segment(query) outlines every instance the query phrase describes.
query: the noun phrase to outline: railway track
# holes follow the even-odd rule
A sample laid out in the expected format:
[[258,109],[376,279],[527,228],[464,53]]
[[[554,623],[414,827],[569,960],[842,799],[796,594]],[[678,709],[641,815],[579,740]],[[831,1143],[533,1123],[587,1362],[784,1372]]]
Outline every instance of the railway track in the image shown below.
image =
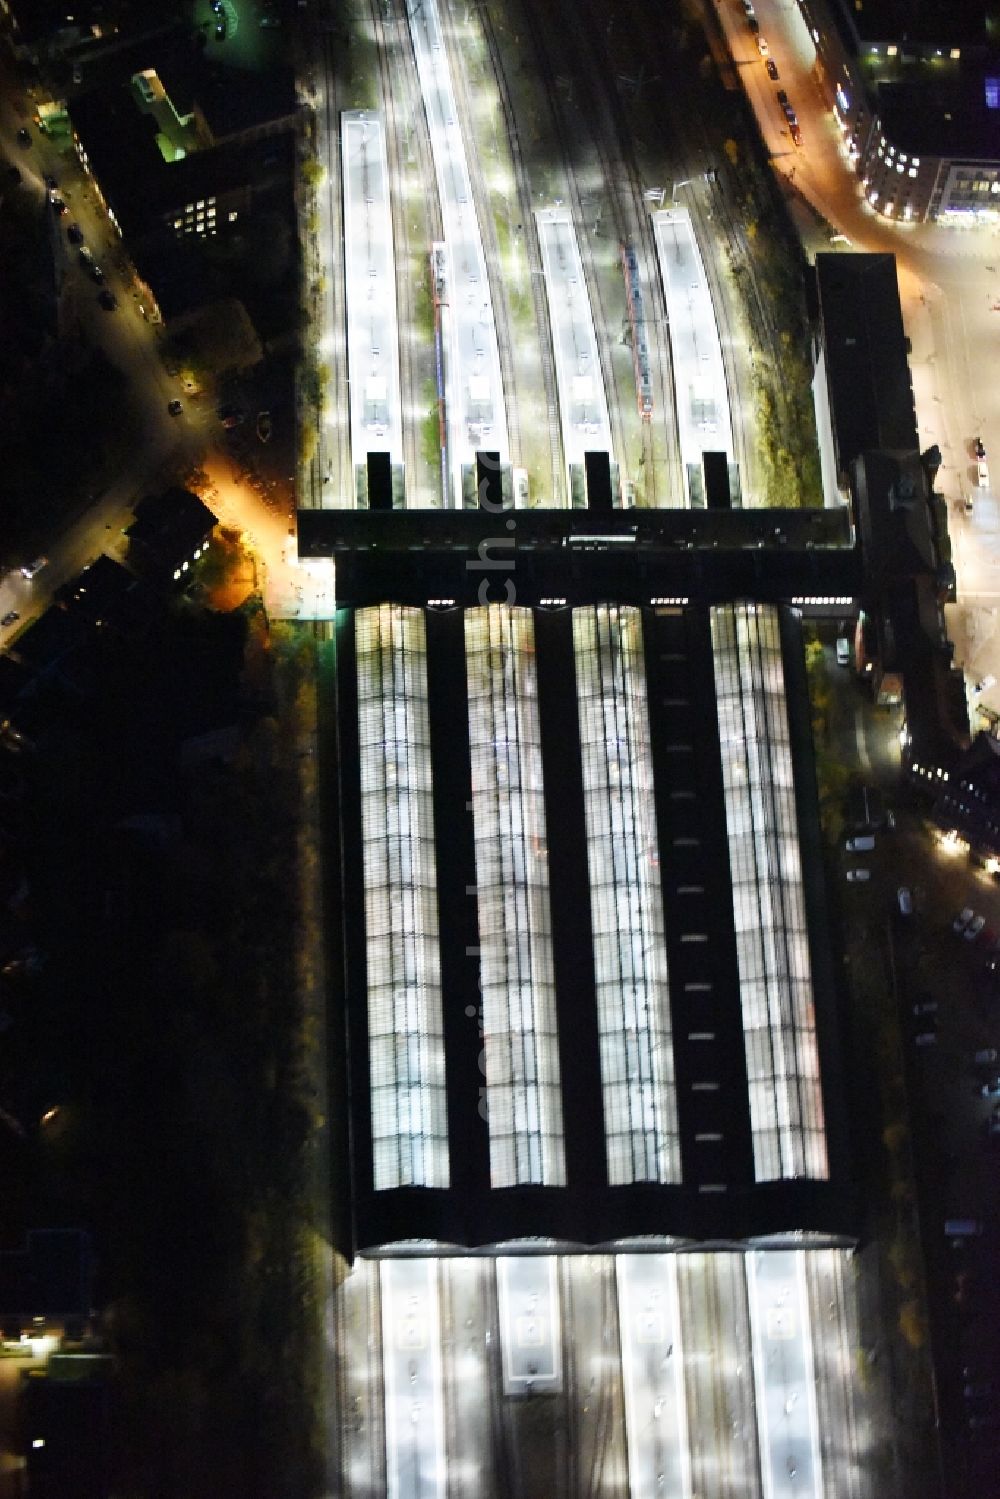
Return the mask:
[[[420,464],[419,421],[407,418],[408,411],[419,412],[422,405],[422,381],[417,365],[416,313],[419,266],[424,277],[429,276],[428,259],[431,243],[418,247],[413,245],[405,192],[406,168],[400,112],[401,107],[413,133],[406,141],[416,140],[416,157],[422,180],[430,241],[443,238],[443,226],[424,110],[410,34],[405,0],[395,0],[397,68],[395,80],[385,19],[392,8],[392,0],[369,0],[368,8],[375,43],[393,208],[391,212],[397,315],[402,437],[408,506],[416,502]],[[440,493],[440,486],[431,486],[432,492]]]
[[[675,475],[679,494],[684,492],[674,397],[674,380],[668,341],[663,332],[667,325],[666,299],[657,268],[658,264],[651,220],[646,206],[642,181],[631,147],[631,131],[619,92],[609,74],[606,55],[598,57],[594,48],[577,38],[603,36],[607,25],[606,12],[597,13],[592,0],[585,0],[584,9],[590,14],[586,26],[579,27],[579,8],[564,17],[566,33],[574,38],[573,50],[578,66],[578,77],[585,82],[593,109],[587,113],[593,121],[592,137],[604,178],[605,192],[619,242],[632,244],[640,267],[644,294],[648,288],[649,304],[646,332],[663,412],[667,473]],[[656,461],[653,422],[642,422],[643,469],[646,476],[646,503],[656,507],[668,502],[659,473],[663,460]]]
[[499,248],[489,192],[480,163],[480,155],[475,146],[476,138],[466,70],[461,57],[456,57],[457,44],[453,35],[454,27],[443,28],[457,108],[460,113],[464,139],[474,148],[465,152],[472,193],[472,206],[477,215],[484,252],[496,333],[506,415],[508,442],[512,463],[520,462],[521,444],[517,383],[509,333],[510,313],[504,281],[501,273]]
[[520,10],[521,24],[531,39],[541,86],[548,98],[563,167],[585,280],[591,304],[598,352],[608,409],[614,457],[619,464],[623,463],[627,449],[617,393],[608,320],[590,236],[586,231],[586,217],[570,140],[587,136],[587,123],[580,117],[571,123],[568,117],[568,102],[561,99],[558,78],[551,58],[567,54],[573,28],[579,24],[578,17],[570,28],[553,29],[558,23],[554,19],[540,20],[541,8],[536,8],[527,0]]
[[537,331],[546,405],[546,424],[549,440],[551,496],[554,505],[562,495],[568,505],[569,498],[566,492],[566,468],[559,414],[558,386],[548,313],[542,282],[542,261],[536,221],[533,214],[531,188],[520,143],[520,135],[494,23],[487,0],[480,0],[478,14],[501,107],[514,174],[527,260],[534,318]]
[[[340,194],[340,163],[338,157],[340,104],[333,34],[325,27],[320,36],[321,64],[325,79],[322,114],[326,151],[326,175],[323,190],[325,212],[330,226],[331,245],[343,244],[342,204]],[[346,337],[346,289],[341,275],[330,274],[327,267],[326,272],[329,326],[333,336],[330,358],[330,398],[347,433],[350,429]],[[333,454],[326,438],[320,409],[316,418],[320,423],[316,455],[313,460],[319,507],[338,494],[346,503],[353,504],[353,477],[350,472],[350,442],[337,442]],[[317,277],[325,275],[321,262],[317,268]]]

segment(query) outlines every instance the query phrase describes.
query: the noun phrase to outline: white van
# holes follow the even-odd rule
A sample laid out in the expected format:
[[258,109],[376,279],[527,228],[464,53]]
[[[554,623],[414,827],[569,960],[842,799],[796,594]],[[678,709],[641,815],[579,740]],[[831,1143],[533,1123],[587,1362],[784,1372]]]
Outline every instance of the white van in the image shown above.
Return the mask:
[[848,637],[839,637],[836,641],[836,660],[838,665],[845,667],[850,666],[851,656],[851,645]]

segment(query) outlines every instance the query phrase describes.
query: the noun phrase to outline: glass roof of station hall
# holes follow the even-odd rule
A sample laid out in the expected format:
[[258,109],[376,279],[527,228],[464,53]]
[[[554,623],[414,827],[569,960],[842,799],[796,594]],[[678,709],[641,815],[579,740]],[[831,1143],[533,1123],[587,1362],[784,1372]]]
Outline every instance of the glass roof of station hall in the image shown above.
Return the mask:
[[[447,830],[428,682],[429,638],[425,611],[388,604],[356,611],[355,655],[367,974],[367,1032],[373,1189],[452,1186],[465,1095],[453,1056],[449,1014],[468,1013],[467,996],[443,993],[438,866],[466,836],[473,850],[478,945],[464,950],[477,969],[481,1008],[483,1106],[469,1107],[469,1124],[488,1131],[489,1187],[567,1186],[568,1066],[576,1066],[592,1033],[600,1118],[603,1131],[603,1177],[609,1188],[641,1183],[696,1186],[683,1128],[684,1111],[709,1106],[691,1088],[713,1089],[722,1117],[743,1110],[754,1181],[826,1180],[829,1168],[778,608],[740,602],[685,614],[704,635],[710,678],[700,684],[718,768],[704,795],[716,798],[727,841],[731,917],[715,909],[716,929],[699,936],[709,962],[726,946],[738,981],[738,1010],[709,982],[671,983],[672,945],[678,898],[670,867],[683,837],[661,850],[661,804],[670,793],[674,768],[656,759],[649,611],[601,604],[564,611],[567,682],[561,704],[559,755],[576,759],[583,794],[575,808],[587,864],[579,879],[590,910],[577,913],[577,928],[589,946],[590,987],[558,997],[552,907],[568,897],[551,883],[549,849],[565,830],[553,822],[553,759],[543,754],[551,635],[539,636],[533,610],[499,606],[455,612],[456,645],[465,664],[465,722],[446,721],[448,735],[465,735],[470,793],[454,801],[456,828]],[[677,1048],[710,1040],[727,1027],[745,1069],[741,1099],[719,1084],[678,1084]],[[692,997],[715,1015],[700,1030],[677,1018]]]

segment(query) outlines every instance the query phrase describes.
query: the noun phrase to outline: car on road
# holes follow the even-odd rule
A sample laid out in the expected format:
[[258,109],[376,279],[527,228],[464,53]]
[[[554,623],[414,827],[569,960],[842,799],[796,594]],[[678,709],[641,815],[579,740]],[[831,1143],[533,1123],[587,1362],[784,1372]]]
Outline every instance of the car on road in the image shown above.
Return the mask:
[[20,619],[20,613],[16,610],[9,610],[0,620],[0,625],[8,626]]
[[938,1002],[935,1000],[924,998],[912,1006],[912,1012],[915,1016],[931,1014],[935,1014],[938,1009]]
[[984,1066],[996,1063],[998,1054],[996,1048],[990,1047],[988,1048],[983,1048],[975,1052],[973,1060],[975,1066]]
[[50,205],[57,216],[61,216],[67,212],[67,206],[65,201],[58,193],[50,192],[49,197],[49,201]]
[[802,133],[799,125],[795,122],[790,122],[790,131],[793,142],[797,147],[802,147]]
[[89,266],[88,271],[91,280],[100,285],[104,283],[105,277],[103,270],[100,265],[95,262]]
[[963,933],[964,940],[969,941],[975,941],[979,936],[983,930],[986,924],[985,916],[980,915],[976,915],[966,927]]
[[58,187],[57,179],[50,172],[43,175],[43,179],[46,189],[52,191]]
[[87,246],[81,245],[78,254],[78,260],[81,266],[85,269],[89,269],[94,262],[93,254]]
[[756,43],[759,54],[763,58],[767,58],[769,54],[769,46],[765,38],[762,34],[758,34],[756,38]]
[[977,464],[977,484],[980,489],[988,489],[990,484],[989,471],[985,459],[980,459]]
[[77,246],[83,246],[83,231],[79,224],[75,223],[71,223],[67,228],[67,237],[70,243]]
[[897,900],[900,913],[905,916],[911,915],[913,911],[913,903],[912,894],[910,888],[906,886],[899,886],[897,892]]
[[977,460],[986,460],[986,449],[981,437],[977,436],[974,443],[974,454]]
[[749,15],[747,21],[748,27],[752,34],[756,35],[759,31],[759,23],[755,15]]
[[952,929],[955,934],[963,933],[969,924],[975,918],[975,911],[971,908],[964,908],[954,919],[952,925]]
[[110,312],[114,311],[118,307],[117,299],[111,290],[106,287],[100,292],[98,299],[99,303],[104,310]]
[[981,1097],[1000,1097],[1000,1076],[996,1076],[982,1084],[979,1090]]
[[30,133],[26,127],[20,127],[17,132],[17,142],[23,146],[31,146],[31,137]]
[[768,57],[765,61],[766,70],[769,77],[772,81],[777,81],[779,77],[778,67],[772,58]]
[[836,639],[835,653],[838,666],[846,667],[850,665],[851,653],[851,647],[849,639],[844,635]]
[[845,848],[848,852],[871,852],[875,847],[875,838],[873,834],[862,834],[846,839]]
[[22,575],[26,580],[30,581],[47,565],[48,559],[44,556],[39,556],[33,562],[23,565],[20,570]]
[[217,21],[215,27],[215,36],[217,40],[225,40],[227,33],[227,22],[225,16],[221,15]]
[[864,868],[854,868],[847,870],[846,875],[847,881],[852,883],[859,882],[865,882],[871,880],[871,871]]
[[789,105],[788,93],[782,89],[777,91],[776,96],[777,101],[783,109]]
[[180,399],[174,398],[169,401],[168,406],[169,415],[176,416],[182,413],[183,407],[182,403]]

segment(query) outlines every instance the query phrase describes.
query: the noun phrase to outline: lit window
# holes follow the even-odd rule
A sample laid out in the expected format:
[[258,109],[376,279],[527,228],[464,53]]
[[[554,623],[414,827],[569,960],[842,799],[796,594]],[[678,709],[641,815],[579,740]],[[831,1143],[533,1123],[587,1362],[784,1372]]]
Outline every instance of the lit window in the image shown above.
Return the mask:
[[1000,108],[1000,78],[989,76],[984,80],[986,108],[994,110]]
[[216,196],[212,196],[206,201],[210,205],[215,205],[217,201]]
[[917,171],[916,167],[910,167],[908,172],[909,178],[915,178],[917,175]]
[[195,206],[199,209],[204,209],[205,205],[205,200],[198,200]]
[[897,56],[898,49],[895,44],[888,44],[886,50],[887,56],[892,57]]
[[951,48],[949,55],[951,60],[959,60],[961,55],[960,48]]
[[231,210],[228,215],[228,221],[231,223],[236,222],[239,213],[235,210]]
[[178,218],[173,221],[173,227],[178,230],[183,227],[183,218]]

